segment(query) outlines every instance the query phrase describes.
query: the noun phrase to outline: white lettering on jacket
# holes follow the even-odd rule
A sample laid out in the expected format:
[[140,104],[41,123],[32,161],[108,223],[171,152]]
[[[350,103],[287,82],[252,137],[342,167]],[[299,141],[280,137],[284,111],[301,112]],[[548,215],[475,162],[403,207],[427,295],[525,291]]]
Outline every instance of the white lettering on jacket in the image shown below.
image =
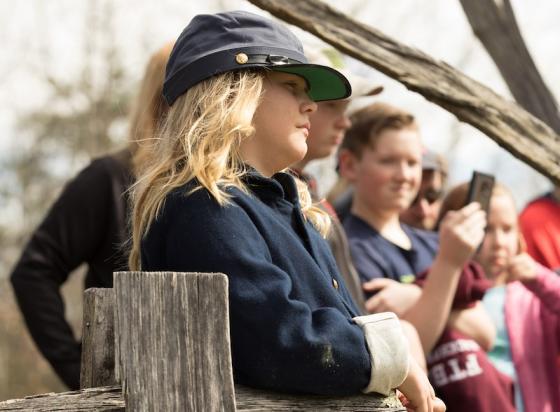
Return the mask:
[[461,346],[459,345],[451,345],[446,348],[452,352],[451,357],[442,362],[437,363],[430,367],[429,372],[430,380],[435,387],[441,387],[451,383],[464,380],[474,376],[481,375],[483,371],[479,364],[475,353],[469,353],[464,356],[452,356],[467,350],[461,350],[457,352],[451,351],[450,348],[457,349]]

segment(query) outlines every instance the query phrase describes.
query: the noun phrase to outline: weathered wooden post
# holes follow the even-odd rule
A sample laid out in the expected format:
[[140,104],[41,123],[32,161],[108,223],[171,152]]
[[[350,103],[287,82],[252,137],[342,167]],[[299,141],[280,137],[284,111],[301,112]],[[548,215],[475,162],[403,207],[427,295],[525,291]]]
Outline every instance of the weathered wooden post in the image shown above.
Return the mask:
[[[223,274],[123,272],[115,275],[115,292],[111,289],[92,289],[87,291],[84,303],[84,325],[82,371],[82,386],[103,385],[122,379],[123,385],[86,388],[79,391],[47,394],[0,402],[0,411],[115,411],[133,411],[155,410],[172,411],[314,411],[336,411],[405,412],[395,394],[387,397],[372,394],[337,397],[286,394],[236,385],[234,394],[229,334],[227,279]],[[113,363],[117,369],[112,373]],[[116,353],[112,356],[113,347]]]
[[114,308],[115,302],[113,289],[92,288],[84,292],[82,345],[80,387],[87,388],[115,385],[116,383],[114,372],[115,367],[114,322]]
[[117,272],[114,277],[115,305],[116,378],[123,383],[123,393],[128,409],[134,411],[160,410],[165,411],[235,411],[235,398],[231,365],[227,284],[227,278],[224,274],[159,272]]

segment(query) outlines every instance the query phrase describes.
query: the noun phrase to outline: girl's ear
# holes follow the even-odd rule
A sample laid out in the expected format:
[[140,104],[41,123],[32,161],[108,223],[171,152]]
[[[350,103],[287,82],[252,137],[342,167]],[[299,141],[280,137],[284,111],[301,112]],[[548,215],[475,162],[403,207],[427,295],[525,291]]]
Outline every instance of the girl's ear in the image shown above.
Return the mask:
[[358,160],[356,156],[352,152],[347,149],[341,149],[339,156],[339,174],[351,183],[355,182],[357,175],[357,170]]

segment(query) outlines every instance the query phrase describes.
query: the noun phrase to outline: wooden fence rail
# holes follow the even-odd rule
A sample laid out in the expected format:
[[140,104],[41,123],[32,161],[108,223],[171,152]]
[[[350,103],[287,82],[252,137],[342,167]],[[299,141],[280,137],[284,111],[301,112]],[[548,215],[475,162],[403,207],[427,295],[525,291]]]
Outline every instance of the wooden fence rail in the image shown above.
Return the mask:
[[[34,396],[22,399],[0,402],[0,411],[123,411],[205,411],[366,411],[405,412],[396,396],[366,395],[335,397],[285,394],[234,385],[230,351],[227,286],[227,277],[222,274],[159,272],[117,272],[114,279],[114,289],[91,289],[86,292],[84,309],[83,360],[80,391]],[[121,382],[118,386],[109,386],[115,382]]]

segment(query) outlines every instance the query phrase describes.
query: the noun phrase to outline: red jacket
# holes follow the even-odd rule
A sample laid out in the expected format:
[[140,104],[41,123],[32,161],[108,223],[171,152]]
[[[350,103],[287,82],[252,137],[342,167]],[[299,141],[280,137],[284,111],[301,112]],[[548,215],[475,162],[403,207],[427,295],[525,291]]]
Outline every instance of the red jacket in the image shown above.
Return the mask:
[[524,209],[520,216],[520,226],[527,245],[527,252],[538,262],[546,267],[556,269],[560,268],[560,203],[549,194],[533,201]]

